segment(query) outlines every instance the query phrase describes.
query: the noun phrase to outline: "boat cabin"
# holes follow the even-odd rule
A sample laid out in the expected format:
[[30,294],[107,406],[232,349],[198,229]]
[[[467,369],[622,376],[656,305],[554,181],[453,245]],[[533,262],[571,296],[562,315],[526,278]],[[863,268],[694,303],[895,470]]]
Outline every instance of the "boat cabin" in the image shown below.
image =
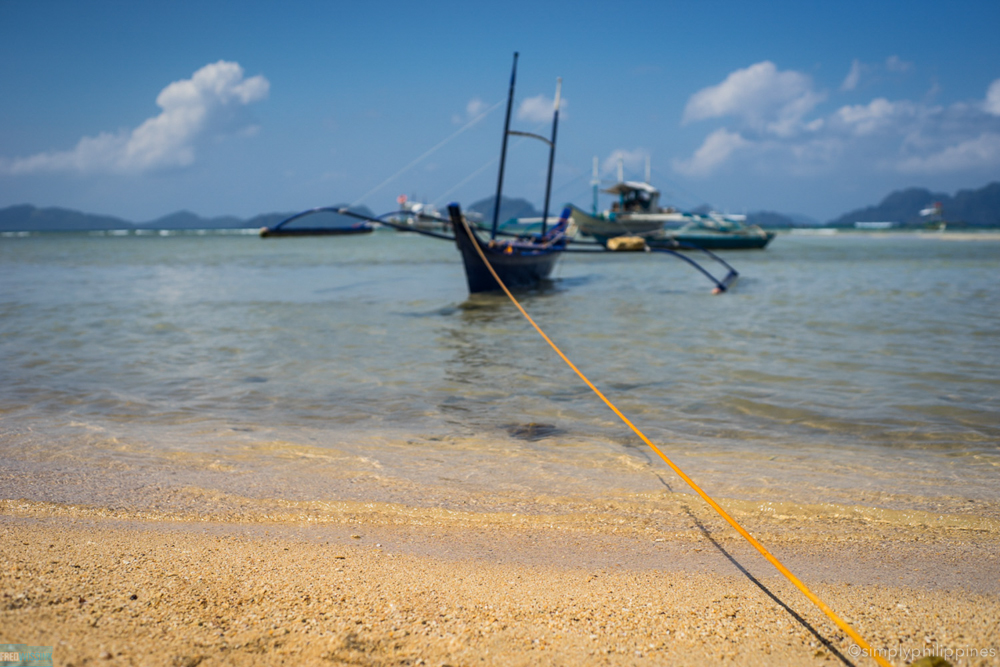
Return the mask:
[[622,181],[602,191],[609,194],[618,195],[618,201],[612,205],[611,210],[617,213],[660,213],[659,200],[660,192],[648,183],[627,181]]

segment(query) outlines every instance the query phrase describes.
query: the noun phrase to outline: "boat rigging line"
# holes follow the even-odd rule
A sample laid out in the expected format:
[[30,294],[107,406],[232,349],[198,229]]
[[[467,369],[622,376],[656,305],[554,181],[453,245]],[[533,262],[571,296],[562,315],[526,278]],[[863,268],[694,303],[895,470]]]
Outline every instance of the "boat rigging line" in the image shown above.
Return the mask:
[[503,104],[503,99],[481,113],[455,132],[431,148],[354,202],[350,204],[350,208],[359,205],[370,196],[374,194],[390,183],[398,177],[425,159],[455,138],[482,120],[489,114]]
[[450,195],[459,188],[466,184],[497,162],[498,158],[494,157],[479,168],[467,176],[454,186],[441,195],[432,202],[432,205],[436,207]]
[[[450,195],[461,187],[469,182],[493,165],[498,161],[499,157],[496,156],[491,158],[483,165],[465,177],[455,185],[450,188],[431,202],[434,207],[438,206],[441,202],[446,200]],[[526,139],[522,136],[511,146],[516,147]],[[511,134],[520,134],[515,132],[511,132]],[[550,140],[545,139],[546,143]]]
[[[864,651],[863,655],[869,655],[882,667],[891,667],[891,664],[869,645],[867,641],[845,621],[841,618],[745,529],[669,458],[591,382],[548,336],[527,312],[501,280],[479,245],[475,241],[474,232],[465,220],[461,219],[464,233],[468,234],[486,267],[506,295],[529,323],[581,380],[649,447],[693,490],[817,607],[855,642]],[[455,234],[460,234],[456,224]]]

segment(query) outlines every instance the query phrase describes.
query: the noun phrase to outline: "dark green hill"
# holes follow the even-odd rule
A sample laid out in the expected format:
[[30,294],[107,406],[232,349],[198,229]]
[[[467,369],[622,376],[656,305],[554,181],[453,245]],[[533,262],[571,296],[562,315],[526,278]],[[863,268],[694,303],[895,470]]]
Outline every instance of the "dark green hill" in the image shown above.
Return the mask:
[[977,190],[960,190],[949,202],[944,204],[943,215],[945,220],[965,223],[970,225],[981,226],[1000,227],[1000,182],[995,182]]
[[802,226],[793,218],[787,215],[771,211],[760,211],[748,213],[746,222],[749,224],[767,228],[778,229],[790,228]]
[[[530,202],[521,198],[510,198],[502,195],[498,221],[502,223],[512,218],[522,218],[541,217],[542,213],[534,208]],[[469,206],[468,210],[482,214],[484,223],[491,224],[496,197],[491,196],[476,202]],[[548,213],[553,216],[553,210]],[[554,217],[558,217],[557,211]]]
[[151,229],[170,229],[174,230],[187,229],[224,229],[239,228],[247,226],[246,221],[234,216],[224,216],[212,218],[203,218],[189,211],[178,211],[178,212],[138,225],[144,228]]
[[891,193],[877,205],[851,211],[827,223],[831,227],[854,227],[855,222],[893,222],[903,226],[920,227],[930,222],[928,218],[920,215],[920,211],[938,202],[942,205],[942,217],[949,225],[962,226],[981,226],[1000,227],[1000,182],[994,182],[976,190],[961,190],[953,197],[943,193],[934,193],[925,188],[911,188]]
[[[274,213],[262,214],[246,220],[233,216],[223,216],[211,218],[204,218],[188,211],[180,211],[148,222],[136,224],[111,216],[94,215],[57,207],[39,208],[29,205],[18,205],[0,209],[0,232],[63,231],[92,231],[150,229],[177,230],[259,228],[265,226],[272,226],[294,214],[290,213]],[[357,219],[333,213],[326,213],[316,216],[309,216],[292,225],[319,226],[344,226],[357,223]],[[365,206],[351,208],[356,212],[370,216],[374,214]],[[345,203],[335,208],[347,207]]]
[[87,214],[77,211],[55,207],[39,208],[29,205],[19,205],[0,209],[0,231],[86,231],[124,229],[135,229],[134,224],[115,217]]

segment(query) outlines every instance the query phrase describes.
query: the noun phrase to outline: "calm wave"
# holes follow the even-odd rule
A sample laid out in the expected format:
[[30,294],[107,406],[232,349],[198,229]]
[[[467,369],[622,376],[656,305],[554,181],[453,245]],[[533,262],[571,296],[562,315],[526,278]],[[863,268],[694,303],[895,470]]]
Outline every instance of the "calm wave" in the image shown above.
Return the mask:
[[[451,244],[390,231],[361,237],[263,240],[245,235],[92,236],[43,235],[0,238],[0,461],[9,473],[6,497],[101,503],[113,487],[123,503],[142,504],[164,489],[200,488],[248,497],[312,500],[346,496],[365,479],[363,497],[426,503],[510,493],[576,496],[594,491],[636,493],[679,486],[552,352],[502,296],[468,296],[458,252]],[[1000,492],[1000,285],[997,280],[1000,240],[953,241],[942,235],[780,236],[767,251],[726,254],[742,275],[732,294],[711,296],[709,282],[681,262],[659,255],[564,256],[551,283],[521,301],[562,349],[618,406],[698,480],[732,498],[780,497],[800,503],[833,502],[953,508],[970,501],[990,503],[994,514]]]

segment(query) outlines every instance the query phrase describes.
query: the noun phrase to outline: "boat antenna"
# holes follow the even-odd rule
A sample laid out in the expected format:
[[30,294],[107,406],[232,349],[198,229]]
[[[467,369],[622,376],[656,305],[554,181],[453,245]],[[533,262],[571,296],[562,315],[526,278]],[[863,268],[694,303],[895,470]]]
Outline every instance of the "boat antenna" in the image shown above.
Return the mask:
[[495,239],[497,233],[499,212],[501,200],[504,171],[511,112],[514,94],[518,56],[518,52],[514,52],[512,72],[510,82],[502,144],[497,187],[493,216],[491,234],[491,239]]
[[559,111],[561,90],[561,77],[558,77],[554,105],[554,110],[552,131],[550,147],[550,151],[545,199],[544,204],[542,221],[541,234],[544,236],[547,230],[547,218],[549,209],[556,140],[559,115]]
[[651,173],[651,160],[649,155],[647,153],[646,157],[645,172],[645,183],[648,184],[650,183]]
[[600,184],[598,166],[598,156],[593,156],[593,173],[591,183],[593,190],[593,198],[592,213],[596,218],[598,210],[598,189]]
[[[623,158],[619,155],[618,162],[618,179],[619,183],[624,183]],[[620,188],[619,197],[619,207],[621,211],[625,211],[625,190]]]

